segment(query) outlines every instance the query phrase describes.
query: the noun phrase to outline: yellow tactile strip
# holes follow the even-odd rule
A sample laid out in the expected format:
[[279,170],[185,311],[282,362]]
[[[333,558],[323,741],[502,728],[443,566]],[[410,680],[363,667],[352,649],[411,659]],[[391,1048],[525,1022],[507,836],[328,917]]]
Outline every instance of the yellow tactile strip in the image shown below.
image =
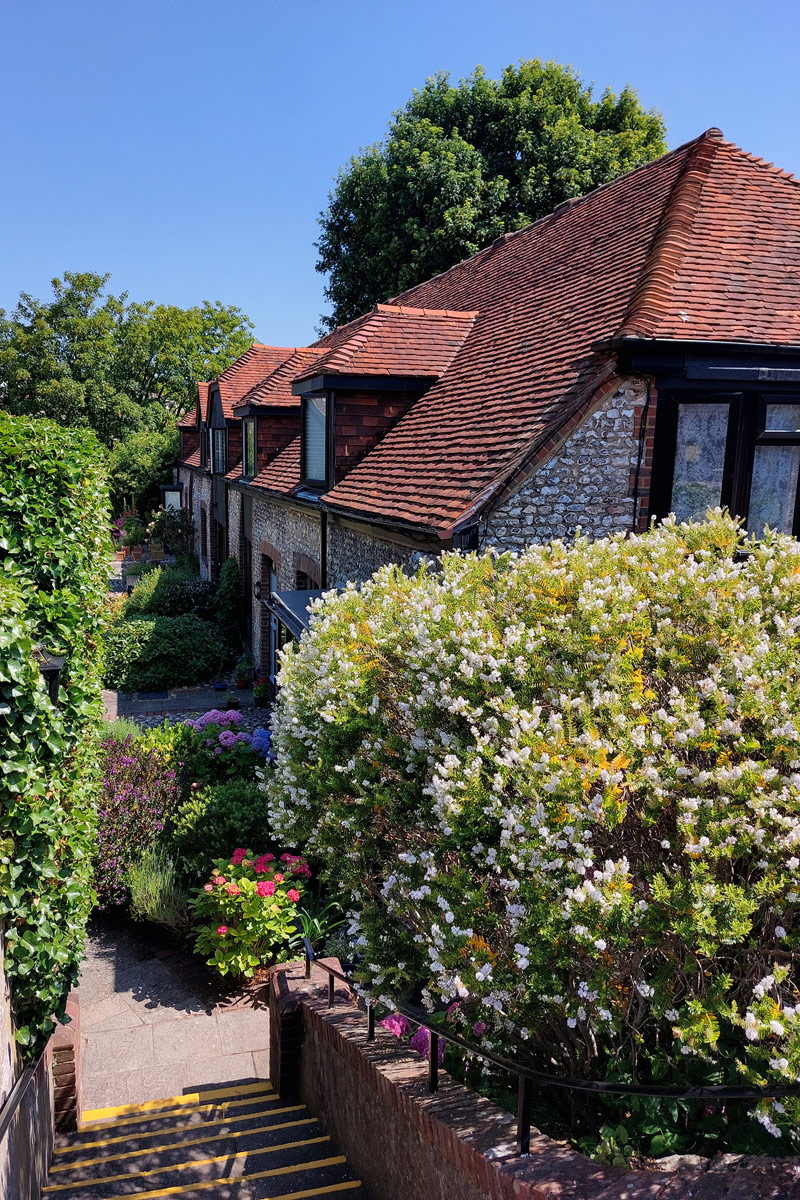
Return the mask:
[[[110,1138],[79,1142],[55,1148],[54,1154],[74,1153],[78,1151],[91,1151],[95,1148],[127,1141],[161,1136],[168,1132],[172,1133],[213,1127],[218,1123],[232,1124],[237,1122],[305,1110],[304,1104],[293,1105],[250,1112],[236,1116],[222,1115],[216,1119],[172,1127],[167,1130],[161,1127],[155,1130],[140,1132],[135,1131]],[[188,1110],[176,1110],[163,1115],[181,1117],[207,1112],[221,1112],[237,1106],[244,1106],[251,1101],[237,1101],[219,1105],[210,1105]],[[121,1122],[112,1122],[107,1125],[97,1127],[99,1132],[104,1128],[112,1129],[152,1120],[152,1114],[139,1118],[133,1117]],[[278,1096],[268,1098],[277,1101]]]
[[[43,1190],[46,1194],[69,1189],[95,1187],[124,1180],[143,1179],[157,1175],[162,1175],[186,1169],[193,1169],[220,1162],[232,1163],[238,1160],[314,1145],[330,1141],[329,1135],[321,1135],[313,1138],[271,1146],[252,1149],[232,1154],[225,1154],[204,1159],[188,1160],[180,1163],[164,1164],[139,1172],[125,1172],[110,1176],[96,1177],[59,1184],[47,1185]],[[334,1158],[308,1163],[300,1163],[285,1167],[278,1167],[265,1174],[269,1176],[281,1174],[308,1168],[344,1163],[346,1159],[342,1155]],[[171,1189],[167,1187],[155,1194],[169,1194]]]
[[[51,1167],[50,1174],[68,1171],[104,1163],[156,1154],[167,1151],[200,1145],[216,1140],[233,1139],[314,1123],[316,1119],[311,1117],[277,1124],[259,1126],[250,1129],[209,1134],[194,1139],[153,1146],[141,1149],[88,1159],[80,1159]],[[197,1130],[198,1126],[187,1127]],[[166,1165],[165,1170],[171,1169]]]
[[136,1104],[128,1104],[87,1110],[82,1113],[81,1133],[89,1122],[96,1128],[95,1122],[110,1118],[118,1118],[128,1114],[138,1114],[147,1112],[157,1116],[160,1108],[203,1104],[208,1101],[233,1097],[251,1096],[274,1092],[271,1083],[264,1081],[256,1083],[198,1091]]
[[[343,1165],[347,1162],[344,1156],[336,1156],[331,1158],[302,1163],[286,1167],[277,1167],[269,1170],[243,1175],[236,1178],[226,1177],[173,1186],[145,1192],[126,1193],[123,1200],[154,1200],[162,1197],[173,1196],[225,1186],[229,1188],[232,1183],[239,1184],[261,1179],[267,1179],[302,1170],[320,1169],[328,1166]],[[300,1200],[305,1197],[322,1196],[335,1192],[354,1189],[361,1186],[360,1181],[347,1181],[339,1183],[329,1184],[319,1188],[306,1189],[271,1198],[274,1200]],[[104,1200],[120,1200],[119,1195],[105,1197]]]

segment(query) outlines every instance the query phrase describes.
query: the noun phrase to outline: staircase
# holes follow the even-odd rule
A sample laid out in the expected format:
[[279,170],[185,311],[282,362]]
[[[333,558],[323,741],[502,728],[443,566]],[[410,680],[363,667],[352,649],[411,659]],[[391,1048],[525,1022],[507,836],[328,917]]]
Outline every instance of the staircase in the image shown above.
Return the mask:
[[329,1139],[303,1105],[282,1100],[267,1082],[210,1089],[141,1104],[85,1111],[80,1133],[58,1139],[43,1200],[156,1200],[157,1196],[190,1200],[296,1200],[350,1195],[355,1200],[367,1200],[359,1181],[352,1178],[343,1155],[336,1154]]

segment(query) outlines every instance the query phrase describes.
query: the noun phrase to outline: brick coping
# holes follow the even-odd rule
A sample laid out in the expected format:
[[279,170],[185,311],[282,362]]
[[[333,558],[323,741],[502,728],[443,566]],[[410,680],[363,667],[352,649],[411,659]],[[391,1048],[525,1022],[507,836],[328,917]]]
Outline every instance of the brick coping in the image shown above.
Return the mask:
[[435,1151],[444,1165],[494,1200],[637,1200],[768,1200],[796,1200],[800,1195],[800,1159],[719,1154],[715,1159],[675,1155],[638,1170],[596,1164],[568,1145],[531,1130],[531,1154],[523,1158],[516,1153],[516,1122],[511,1115],[441,1071],[438,1093],[428,1092],[428,1065],[404,1044],[380,1028],[373,1043],[366,1040],[366,1017],[356,1008],[354,995],[342,985],[337,985],[335,1007],[327,1006],[327,978],[316,970],[310,982],[305,980],[303,964],[288,964],[272,969],[271,997],[280,1010],[301,1009],[305,1038],[319,1038],[341,1058],[341,1069],[354,1072],[366,1093],[365,1104],[379,1104],[391,1119],[409,1122],[418,1137]]

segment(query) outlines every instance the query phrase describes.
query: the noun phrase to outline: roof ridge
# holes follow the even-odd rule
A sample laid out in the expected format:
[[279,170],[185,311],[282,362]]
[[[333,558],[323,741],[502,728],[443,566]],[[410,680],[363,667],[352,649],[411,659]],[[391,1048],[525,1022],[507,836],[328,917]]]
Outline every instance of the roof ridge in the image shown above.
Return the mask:
[[415,316],[422,316],[427,318],[458,319],[467,319],[474,320],[479,314],[479,310],[462,310],[421,308],[380,302],[375,304],[373,311],[379,313],[388,313]]
[[649,337],[664,300],[670,295],[681,263],[688,247],[701,196],[716,154],[724,142],[722,132],[714,126],[684,146],[686,158],[672,186],[625,316],[614,337]]
[[646,171],[661,162],[701,143],[706,139],[724,140],[722,132],[718,127],[712,126],[696,137],[656,158],[638,166],[601,184],[578,196],[568,198],[556,205],[554,209],[531,222],[515,230],[507,230],[474,254],[453,264],[449,268],[430,277],[397,294],[391,300],[396,300],[429,284],[434,280],[442,278],[461,268],[466,264],[475,262],[483,256],[488,256],[505,243],[550,221],[603,191],[614,187],[638,173]]

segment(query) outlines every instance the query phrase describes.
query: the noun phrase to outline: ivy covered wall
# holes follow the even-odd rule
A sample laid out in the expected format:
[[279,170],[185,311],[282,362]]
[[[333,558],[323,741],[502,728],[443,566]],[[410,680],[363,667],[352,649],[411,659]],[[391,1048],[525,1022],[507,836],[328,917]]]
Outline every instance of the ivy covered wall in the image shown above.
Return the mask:
[[[5,965],[19,1040],[31,1056],[44,1044],[77,977],[85,926],[92,902],[90,862],[94,836],[97,727],[101,709],[99,673],[110,525],[107,488],[98,444],[92,432],[61,428],[51,421],[14,418],[0,411],[0,923],[5,929]],[[57,707],[51,702],[41,669],[43,653],[64,658]]]

